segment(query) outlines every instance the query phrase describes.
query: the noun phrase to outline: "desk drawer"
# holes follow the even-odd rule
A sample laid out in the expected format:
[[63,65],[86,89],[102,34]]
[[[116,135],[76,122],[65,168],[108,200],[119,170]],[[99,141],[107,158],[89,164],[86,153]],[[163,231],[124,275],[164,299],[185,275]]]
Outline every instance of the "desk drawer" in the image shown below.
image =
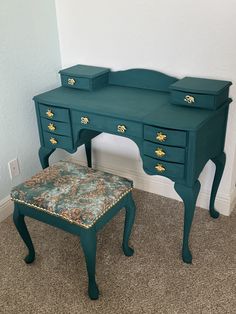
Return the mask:
[[144,154],[151,157],[162,160],[180,163],[184,163],[185,161],[185,149],[183,148],[167,146],[146,141],[144,141]]
[[162,128],[149,126],[150,125],[145,125],[144,128],[144,139],[154,142],[160,143],[166,145],[184,147],[186,146],[186,132]]
[[46,147],[55,148],[73,149],[73,146],[72,139],[73,138],[64,136],[51,134],[47,132],[43,132],[44,144]]
[[53,121],[49,119],[41,118],[41,121],[43,130],[48,132],[48,133],[61,135],[70,136],[71,136],[71,129],[70,124],[62,122],[57,121]]
[[91,88],[91,80],[87,78],[75,77],[76,76],[61,75],[61,79],[62,85],[68,87],[77,89],[90,90]]
[[72,124],[79,124],[85,128],[119,135],[126,136],[136,137],[143,138],[143,127],[142,123],[138,123],[136,122],[109,117],[98,115],[82,112],[73,112],[72,117]]
[[41,117],[56,121],[70,122],[69,115],[69,110],[67,109],[51,106],[49,105],[39,104],[39,109],[40,115]]
[[184,165],[182,164],[167,162],[144,156],[143,160],[144,166],[144,168],[149,174],[154,175],[162,175],[171,178],[179,178],[179,179],[184,177]]

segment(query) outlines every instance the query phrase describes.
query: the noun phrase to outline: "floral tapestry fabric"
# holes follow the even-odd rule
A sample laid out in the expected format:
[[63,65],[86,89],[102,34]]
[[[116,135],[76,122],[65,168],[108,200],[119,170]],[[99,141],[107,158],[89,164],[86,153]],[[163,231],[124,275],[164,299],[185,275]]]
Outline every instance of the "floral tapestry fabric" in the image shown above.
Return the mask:
[[43,210],[51,214],[55,215],[86,228],[90,228],[95,222],[126,194],[131,191],[133,183],[129,180],[119,176],[96,170],[67,161],[60,161],[38,173],[30,179],[14,188],[11,193],[11,197],[14,201],[25,204],[29,206]]

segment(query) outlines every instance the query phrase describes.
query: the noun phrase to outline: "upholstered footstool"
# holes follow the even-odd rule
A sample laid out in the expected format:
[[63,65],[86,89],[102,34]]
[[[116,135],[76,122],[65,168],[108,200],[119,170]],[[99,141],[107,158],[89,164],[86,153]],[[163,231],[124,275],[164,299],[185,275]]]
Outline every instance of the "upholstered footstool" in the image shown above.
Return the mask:
[[132,186],[132,182],[127,179],[114,175],[79,165],[79,164],[66,161],[61,161],[53,165],[38,173],[30,179],[14,188],[11,193],[11,197],[14,202],[14,210],[13,219],[16,227],[27,247],[29,252],[25,259],[25,263],[32,263],[35,258],[35,251],[28,231],[24,219],[25,215],[62,229],[73,234],[79,235],[85,257],[88,275],[88,294],[91,299],[98,299],[99,292],[95,278],[96,248],[96,234],[120,209],[125,208],[126,212],[125,222],[122,247],[125,255],[129,256],[133,255],[133,249],[129,247],[128,243],[135,216],[135,205],[131,195]]

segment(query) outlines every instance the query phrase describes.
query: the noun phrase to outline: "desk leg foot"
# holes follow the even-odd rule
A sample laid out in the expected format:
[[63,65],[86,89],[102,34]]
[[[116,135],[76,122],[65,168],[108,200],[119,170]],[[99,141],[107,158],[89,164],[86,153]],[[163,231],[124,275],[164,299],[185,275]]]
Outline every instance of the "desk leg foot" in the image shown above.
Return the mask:
[[49,166],[49,162],[48,161],[50,156],[55,150],[56,149],[51,149],[44,147],[40,147],[39,152],[39,157],[41,164],[42,168],[44,169],[48,167]]
[[200,188],[200,183],[197,179],[193,187],[190,187],[175,183],[175,187],[174,185],[176,191],[182,199],[184,203],[184,228],[183,241],[182,254],[182,258],[185,263],[191,263],[192,261],[192,257],[191,252],[189,248],[189,237],[195,209],[196,203]]
[[88,294],[90,298],[90,299],[94,300],[98,299],[99,295],[99,291],[95,278],[96,258],[96,245],[97,247],[96,232],[94,231],[86,230],[83,232],[81,232],[80,239],[81,244],[83,249],[86,262],[87,271],[88,275]]
[[29,233],[24,220],[24,215],[20,214],[20,211],[19,213],[16,203],[13,215],[13,220],[16,227],[22,239],[27,247],[29,252],[27,256],[26,256],[24,260],[28,264],[32,263],[35,259],[35,252],[33,244]]
[[224,169],[226,158],[226,156],[224,152],[223,152],[218,156],[216,157],[211,159],[215,165],[216,167],[214,179],[211,192],[210,203],[209,212],[211,217],[216,219],[217,218],[219,217],[219,212],[215,210],[215,206],[214,205],[216,196],[218,189],[222,176]]
[[90,167],[91,169],[92,165],[92,148],[91,139],[89,142],[85,143],[85,148],[87,160],[88,167]]
[[123,242],[122,246],[124,254],[127,256],[131,256],[134,254],[134,250],[129,246],[129,239],[132,231],[132,227],[134,223],[135,217],[136,207],[131,194],[130,192],[129,198],[125,207],[126,211],[125,221],[123,238]]

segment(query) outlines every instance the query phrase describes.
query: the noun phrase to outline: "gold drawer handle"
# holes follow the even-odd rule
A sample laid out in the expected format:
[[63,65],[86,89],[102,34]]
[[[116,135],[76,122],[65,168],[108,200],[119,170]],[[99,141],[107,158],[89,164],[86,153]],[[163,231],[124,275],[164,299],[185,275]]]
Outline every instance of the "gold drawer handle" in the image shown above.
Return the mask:
[[50,131],[55,131],[56,130],[56,126],[52,123],[49,123],[48,128]]
[[186,95],[184,99],[184,101],[190,104],[195,102],[195,100],[193,96],[187,95]]
[[81,124],[85,124],[85,125],[89,123],[89,118],[85,116],[86,117],[81,117]]
[[55,115],[54,114],[51,109],[49,109],[46,111],[46,115],[50,118],[51,118]]
[[70,84],[71,86],[75,85],[76,82],[74,78],[68,78],[68,82],[67,80],[69,86]]
[[50,141],[52,145],[56,145],[58,142],[55,138],[51,137],[50,140]]
[[163,132],[158,132],[156,138],[158,141],[162,142],[166,141],[167,137],[168,136],[162,133]]
[[125,133],[127,129],[125,125],[118,125],[117,127],[117,131],[121,133]]
[[164,157],[166,154],[163,149],[158,147],[155,151],[156,155],[159,157]]
[[165,171],[166,170],[164,166],[161,164],[157,164],[155,167],[156,170],[161,173]]

